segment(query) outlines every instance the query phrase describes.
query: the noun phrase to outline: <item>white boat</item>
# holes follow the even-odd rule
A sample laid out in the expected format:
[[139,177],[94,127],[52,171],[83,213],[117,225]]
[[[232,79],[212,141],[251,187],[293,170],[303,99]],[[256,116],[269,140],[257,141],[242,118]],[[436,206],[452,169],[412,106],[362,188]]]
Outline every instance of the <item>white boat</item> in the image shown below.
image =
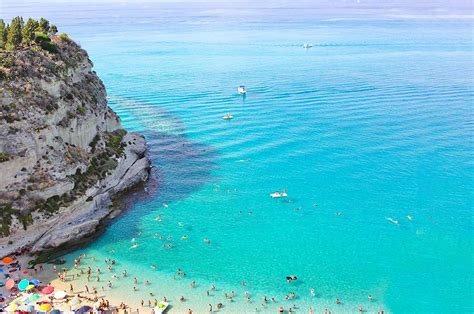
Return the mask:
[[386,221],[387,220],[397,225],[399,225],[400,224],[398,220],[392,218],[386,217]]
[[283,192],[276,191],[276,192],[270,194],[271,197],[274,198],[279,198],[286,197],[288,196],[286,192],[286,187],[283,191]]
[[226,120],[230,120],[234,118],[231,114],[227,114],[223,116],[223,119]]
[[306,42],[303,46],[303,48],[307,48],[305,49],[310,48],[313,46],[311,44],[307,43]]
[[154,314],[161,314],[168,308],[169,304],[166,302],[162,301],[155,307],[154,308]]
[[245,86],[242,85],[238,87],[238,90],[239,94],[246,94],[246,90]]

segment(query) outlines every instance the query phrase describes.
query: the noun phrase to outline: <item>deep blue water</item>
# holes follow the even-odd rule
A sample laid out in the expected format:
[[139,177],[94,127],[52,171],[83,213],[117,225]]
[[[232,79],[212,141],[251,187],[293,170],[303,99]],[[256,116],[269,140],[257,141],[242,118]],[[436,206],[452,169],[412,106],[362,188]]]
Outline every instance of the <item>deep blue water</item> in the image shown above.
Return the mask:
[[[159,283],[155,288],[163,294],[177,296],[184,292],[196,309],[203,310],[208,302],[200,299],[210,282],[237,291],[243,279],[259,301],[249,306],[241,299],[227,309],[231,312],[249,311],[257,307],[264,294],[281,298],[292,290],[300,297],[296,301],[305,311],[310,304],[320,311],[329,306],[334,313],[356,311],[356,305],[363,304],[369,311],[459,313],[474,310],[473,259],[473,56],[472,19],[436,19],[338,14],[326,15],[317,10],[245,9],[241,11],[222,9],[151,4],[140,6],[72,5],[39,6],[26,3],[8,3],[1,8],[7,17],[17,14],[37,16],[46,15],[87,50],[107,88],[111,107],[119,114],[125,127],[144,134],[148,141],[158,188],[111,224],[105,234],[87,248],[89,254],[106,257],[111,247],[124,269],[153,278],[168,278],[179,266],[202,286],[191,292],[186,283]],[[269,198],[269,193],[286,187],[290,197],[282,201]],[[173,249],[166,249],[154,233],[172,237]],[[298,284],[289,287],[284,278],[292,274],[299,276]],[[248,87],[247,97],[238,96],[236,89],[242,83]],[[130,238],[135,237],[141,246],[130,251]],[[236,119],[227,122],[220,118],[230,112]],[[158,263],[159,273],[152,273],[148,265]],[[346,303],[339,308],[333,303],[337,297]],[[309,288],[316,288],[317,298],[310,298]],[[310,49],[301,48],[306,41],[315,45]],[[203,244],[203,238],[211,238],[211,246]],[[376,302],[367,302],[368,293],[374,296]],[[184,307],[175,300],[177,312]],[[397,219],[399,226],[385,218]],[[154,219],[161,214],[161,223]]]

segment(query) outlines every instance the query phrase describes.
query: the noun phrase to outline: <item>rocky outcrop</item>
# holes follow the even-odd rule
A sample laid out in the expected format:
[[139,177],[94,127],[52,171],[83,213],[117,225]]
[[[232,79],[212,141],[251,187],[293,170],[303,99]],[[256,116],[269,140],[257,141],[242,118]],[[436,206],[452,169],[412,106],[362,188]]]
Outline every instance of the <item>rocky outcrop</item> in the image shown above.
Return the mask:
[[31,245],[34,251],[56,248],[79,240],[92,234],[111,213],[111,201],[113,197],[148,179],[150,162],[147,156],[145,139],[140,134],[128,133],[122,129],[119,118],[107,105],[106,92],[103,84],[92,69],[92,64],[85,51],[67,37],[51,36],[51,42],[57,46],[57,52],[48,52],[36,46],[23,47],[11,52],[0,51],[0,172],[2,176],[0,183],[0,256],[26,244]]

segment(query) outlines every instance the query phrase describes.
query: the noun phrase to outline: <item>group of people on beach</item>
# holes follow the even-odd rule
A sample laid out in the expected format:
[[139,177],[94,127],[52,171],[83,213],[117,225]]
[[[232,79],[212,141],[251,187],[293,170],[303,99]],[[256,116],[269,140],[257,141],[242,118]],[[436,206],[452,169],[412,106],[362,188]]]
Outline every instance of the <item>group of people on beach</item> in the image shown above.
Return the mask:
[[[59,272],[57,266],[53,264],[52,269],[57,275],[59,281],[69,285],[69,297],[73,296],[85,301],[93,302],[95,304],[99,304],[99,308],[103,310],[121,310],[126,313],[131,309],[123,301],[116,307],[112,306],[109,301],[104,297],[99,296],[98,286],[89,286],[94,281],[98,283],[102,283],[100,276],[106,276],[99,266],[94,271],[92,265],[86,265],[85,260],[95,263],[96,259],[85,254],[80,254],[74,261],[74,268],[70,270],[63,266]],[[106,258],[104,261],[106,270],[110,273],[113,280],[120,281],[119,276],[115,273],[116,260],[111,258]],[[151,309],[157,307],[159,302],[153,292],[149,292],[150,299],[146,300],[142,298],[140,304],[142,308],[147,308]],[[255,308],[256,313],[267,309],[270,303],[279,303],[275,297],[268,298],[264,295],[261,308]],[[86,279],[83,291],[76,291],[73,282],[81,277]],[[209,303],[208,308],[209,314],[218,311],[224,307],[224,303],[220,302],[214,306]],[[174,280],[187,278],[187,274],[179,267],[173,276]],[[280,313],[286,312],[293,313],[299,308],[294,304],[286,309],[282,306],[277,307]],[[102,292],[106,294],[108,290],[113,289],[114,286],[111,280],[107,280],[101,287]],[[223,293],[225,300],[232,303],[237,295],[235,291]],[[296,299],[296,293],[292,291],[283,297],[287,301]],[[215,285],[211,285],[206,292],[207,297],[213,296],[216,289]],[[137,277],[133,277],[133,292],[139,291],[138,284],[139,282]],[[249,303],[253,303],[251,295],[249,291],[244,291],[245,300]],[[43,271],[43,265],[39,264],[33,267],[34,272]],[[121,279],[129,278],[127,270],[121,270]],[[286,276],[287,283],[297,280],[296,276]],[[313,299],[316,295],[315,288],[310,288],[310,294]],[[148,286],[152,283],[148,279],[141,282],[144,286]],[[197,288],[197,284],[194,280],[188,285],[192,288]],[[365,308],[361,305],[356,309],[360,312],[364,312]],[[182,296],[178,298],[181,303],[187,300]],[[244,279],[241,283],[242,287],[246,287],[247,283]],[[342,304],[339,298],[336,298],[336,305]],[[152,263],[151,268],[156,271],[157,266]],[[373,299],[370,294],[367,299],[372,303]],[[325,309],[324,314],[331,314],[330,310]],[[165,295],[162,301],[167,302],[168,300]],[[193,310],[189,308],[187,313],[193,313]],[[313,310],[310,306],[309,313],[313,314]],[[135,310],[140,313],[140,308]],[[383,314],[382,309],[378,314]]]

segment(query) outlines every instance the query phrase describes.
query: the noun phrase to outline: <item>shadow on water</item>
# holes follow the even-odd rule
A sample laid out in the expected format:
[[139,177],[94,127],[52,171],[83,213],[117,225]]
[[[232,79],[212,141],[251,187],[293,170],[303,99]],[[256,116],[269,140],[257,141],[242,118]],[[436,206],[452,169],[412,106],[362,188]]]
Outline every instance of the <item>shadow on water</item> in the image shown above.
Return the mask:
[[146,137],[149,148],[149,155],[152,161],[153,167],[150,174],[150,178],[143,189],[135,191],[123,201],[124,212],[109,225],[111,232],[118,230],[121,232],[114,232],[114,241],[127,240],[136,235],[138,226],[141,217],[166,206],[173,202],[184,199],[204,185],[212,181],[211,172],[217,168],[216,162],[217,154],[215,149],[204,144],[189,140],[183,136],[166,133],[148,131],[142,132]]
[[[216,149],[203,143],[197,142],[187,138],[184,126],[177,116],[154,105],[123,98],[111,98],[108,102],[119,115],[128,117],[127,121],[123,121],[123,126],[130,131],[136,131],[145,136],[148,147],[148,153],[153,165],[149,179],[143,188],[136,189],[121,199],[123,211],[120,216],[115,219],[109,224],[105,233],[109,232],[113,233],[113,241],[127,240],[136,235],[138,226],[140,222],[140,218],[169,204],[186,198],[194,192],[199,190],[202,186],[214,180],[210,175],[217,167],[216,161],[218,156]],[[103,239],[105,245],[108,239]]]

